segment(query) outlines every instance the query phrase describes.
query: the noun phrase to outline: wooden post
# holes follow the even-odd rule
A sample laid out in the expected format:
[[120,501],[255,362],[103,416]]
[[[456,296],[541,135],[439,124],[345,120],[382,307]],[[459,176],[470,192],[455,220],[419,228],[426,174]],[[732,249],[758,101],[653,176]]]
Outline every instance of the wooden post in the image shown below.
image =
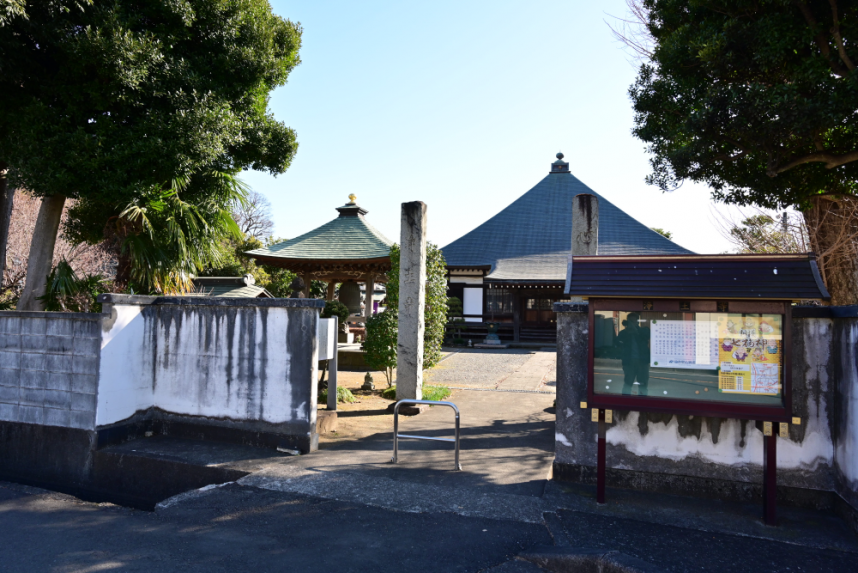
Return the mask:
[[333,301],[335,292],[336,281],[332,279],[328,282],[326,301]]
[[777,435],[773,430],[770,435],[764,436],[764,457],[763,464],[764,478],[763,491],[764,521],[766,525],[777,526],[777,512],[776,508],[777,488],[776,470],[777,462],[776,448],[777,440]]
[[605,410],[601,409],[599,411],[598,431],[597,454],[597,504],[605,504],[606,472],[606,431]]
[[516,293],[513,297],[513,339],[515,343],[520,342],[520,324],[521,302],[521,296],[517,290],[512,291]]
[[366,291],[365,300],[365,324],[373,314],[373,297],[375,285],[374,275],[368,275],[365,279],[365,287]]
[[312,280],[311,275],[308,273],[304,275],[303,274],[302,278],[305,284],[305,298],[313,298],[311,294],[311,286]]

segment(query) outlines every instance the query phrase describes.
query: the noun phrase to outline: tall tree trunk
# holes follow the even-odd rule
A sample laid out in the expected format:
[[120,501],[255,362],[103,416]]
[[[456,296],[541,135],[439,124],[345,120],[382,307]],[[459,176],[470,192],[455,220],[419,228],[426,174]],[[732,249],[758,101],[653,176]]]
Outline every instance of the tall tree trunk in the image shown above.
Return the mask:
[[809,208],[803,213],[807,227],[812,249],[817,255],[821,275],[830,294],[832,305],[858,305],[858,200],[852,197],[827,195],[814,197]]
[[5,272],[6,264],[6,255],[15,190],[7,185],[7,179],[8,167],[4,162],[0,161],[0,282],[1,284]]
[[53,255],[66,197],[61,195],[52,195],[43,198],[38,215],[30,248],[25,286],[16,310],[27,311],[42,311],[45,307],[45,302],[37,299],[45,294],[47,279],[52,267]]

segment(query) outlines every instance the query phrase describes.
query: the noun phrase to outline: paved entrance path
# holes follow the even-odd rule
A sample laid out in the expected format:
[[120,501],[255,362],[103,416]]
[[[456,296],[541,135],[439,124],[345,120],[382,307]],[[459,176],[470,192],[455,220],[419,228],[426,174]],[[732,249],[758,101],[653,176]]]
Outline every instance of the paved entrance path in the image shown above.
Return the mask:
[[463,350],[447,356],[440,364],[426,374],[425,383],[445,385],[451,388],[555,393],[556,351],[550,350],[499,349],[501,350]]

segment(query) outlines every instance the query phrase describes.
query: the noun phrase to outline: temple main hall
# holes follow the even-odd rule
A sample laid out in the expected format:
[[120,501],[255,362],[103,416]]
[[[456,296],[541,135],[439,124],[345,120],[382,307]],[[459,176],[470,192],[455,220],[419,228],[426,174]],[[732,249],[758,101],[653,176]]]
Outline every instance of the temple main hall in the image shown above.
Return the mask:
[[518,342],[554,342],[556,335],[556,319],[552,303],[569,299],[563,293],[573,233],[572,222],[573,197],[580,194],[589,194],[598,198],[598,255],[617,255],[694,254],[642,224],[583,183],[571,173],[562,153],[558,153],[546,176],[522,196],[480,226],[442,248],[448,269],[449,295],[462,299],[466,326],[477,335],[481,332],[480,326],[488,322],[499,322],[501,339]]

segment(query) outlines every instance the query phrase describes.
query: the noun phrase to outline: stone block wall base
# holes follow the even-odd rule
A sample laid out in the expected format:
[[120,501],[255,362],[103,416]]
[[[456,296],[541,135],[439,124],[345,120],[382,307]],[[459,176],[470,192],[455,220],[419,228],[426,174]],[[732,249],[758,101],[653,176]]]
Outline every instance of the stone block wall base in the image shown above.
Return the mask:
[[[687,476],[606,468],[606,483],[608,487],[724,500],[729,501],[762,503],[762,484]],[[853,530],[858,531],[858,511],[850,505],[836,492],[778,485],[777,491],[777,503],[802,508],[833,511],[847,522]],[[559,482],[566,482],[596,485],[596,468],[592,466],[555,462],[552,469],[553,479]],[[610,504],[610,492],[606,498]]]
[[336,432],[338,427],[338,416],[336,411],[318,410],[317,413],[317,417],[316,430],[317,434],[321,434],[331,432]]
[[[423,404],[408,404],[410,405],[405,405],[399,408],[399,414],[401,415],[412,416],[417,415],[429,409],[431,405]],[[388,411],[393,412],[396,405],[396,401],[388,406]]]

